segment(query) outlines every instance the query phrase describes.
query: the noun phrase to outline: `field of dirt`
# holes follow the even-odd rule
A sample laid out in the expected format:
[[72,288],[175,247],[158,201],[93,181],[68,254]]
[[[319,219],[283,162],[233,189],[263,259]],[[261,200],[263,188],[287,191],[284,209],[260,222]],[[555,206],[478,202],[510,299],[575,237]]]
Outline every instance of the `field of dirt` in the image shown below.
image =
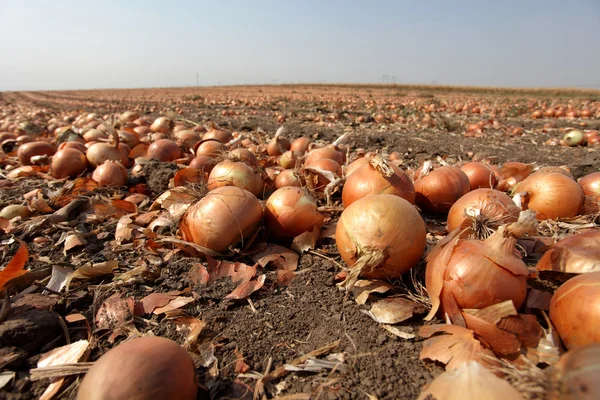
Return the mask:
[[[183,345],[197,329],[189,349],[196,364],[200,388],[198,399],[286,398],[291,399],[416,399],[424,386],[443,371],[443,365],[420,359],[423,340],[418,334],[429,305],[417,282],[423,282],[424,259],[413,275],[391,283],[393,289],[360,305],[336,286],[344,266],[332,238],[324,234],[314,248],[300,255],[289,282],[281,282],[277,263],[260,263],[258,275],[265,275],[264,285],[249,296],[238,299],[224,298],[238,286],[227,277],[218,279],[207,287],[197,283],[198,268],[212,261],[196,257],[169,242],[153,247],[143,240],[118,243],[114,235],[118,223],[126,213],[135,217],[148,212],[154,200],[169,188],[169,181],[180,167],[175,164],[153,162],[139,175],[127,188],[98,188],[85,195],[101,203],[124,198],[143,184],[151,200],[132,211],[101,214],[77,211],[56,224],[46,217],[61,207],[53,196],[68,184],[42,172],[15,179],[5,178],[15,164],[0,164],[0,209],[11,204],[32,204],[23,196],[37,189],[50,208],[47,212],[36,211],[31,219],[16,222],[6,233],[0,226],[0,267],[4,267],[17,251],[19,238],[28,245],[29,257],[26,267],[30,272],[16,279],[9,287],[13,310],[0,325],[0,372],[14,377],[0,389],[0,398],[19,400],[39,398],[49,385],[50,379],[32,380],[31,372],[44,352],[83,339],[89,340],[87,361],[91,363],[128,336],[152,334],[169,338]],[[488,159],[497,164],[512,160],[544,166],[568,166],[575,179],[600,169],[600,145],[560,146],[559,141],[570,129],[600,130],[600,106],[595,93],[479,92],[442,91],[386,86],[268,86],[246,87],[34,92],[0,92],[0,113],[29,115],[33,121],[59,117],[66,126],[83,113],[97,113],[98,117],[133,110],[149,117],[167,116],[190,126],[210,123],[268,141],[283,124],[289,139],[305,136],[320,144],[330,143],[347,132],[346,146],[353,152],[362,149],[387,155],[399,152],[404,170],[415,169],[426,160],[443,159],[450,163]],[[419,299],[415,316],[394,326],[405,338],[400,337],[373,320],[367,313],[375,300],[396,295]],[[136,304],[150,293],[169,293],[169,301],[181,297],[189,303],[163,313],[119,314],[111,320],[100,311],[112,302]],[[54,268],[73,269],[117,260],[117,268],[105,275],[72,280],[68,289],[47,290]],[[226,259],[254,266],[257,253],[276,243],[261,233],[251,248]],[[430,249],[444,233],[445,217],[425,215]],[[74,399],[83,374],[69,373],[54,398]],[[180,238],[177,223],[153,228],[157,238]],[[321,349],[317,359],[327,361],[312,370],[299,357]],[[340,214],[340,193],[335,193],[328,215],[333,224]],[[535,111],[551,109],[577,112],[569,117],[534,115]],[[86,240],[70,249],[65,248],[66,236],[75,233]],[[552,292],[554,283],[537,282],[537,289]],[[261,377],[274,371],[282,372],[268,381]],[[265,382],[264,394],[257,391],[258,382]],[[536,258],[526,258],[527,264],[534,267]],[[291,369],[290,363],[307,367]]]

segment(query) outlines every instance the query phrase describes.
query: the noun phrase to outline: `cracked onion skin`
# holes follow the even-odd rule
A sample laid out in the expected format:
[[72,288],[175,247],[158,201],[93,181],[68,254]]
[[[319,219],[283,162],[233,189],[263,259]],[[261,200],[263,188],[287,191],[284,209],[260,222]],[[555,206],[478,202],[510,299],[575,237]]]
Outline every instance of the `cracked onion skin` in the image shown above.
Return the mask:
[[192,400],[196,398],[198,388],[196,380],[194,363],[187,351],[171,340],[159,337],[148,336],[134,339],[118,345],[101,356],[87,372],[79,388],[77,395],[77,400],[124,400],[128,399],[143,400],[168,399],[173,400]]
[[589,272],[577,276],[563,283],[555,292],[550,302],[549,317],[567,349],[572,349],[592,343],[600,343],[600,300],[600,272]]
[[207,248],[216,252],[226,252],[229,248],[250,237],[257,229],[263,217],[263,210],[259,200],[249,191],[233,186],[223,186],[210,191],[204,198],[190,206],[180,222],[180,228],[183,239]]
[[422,257],[426,244],[426,236],[425,223],[416,209],[406,200],[396,195],[384,194],[366,196],[356,201],[343,211],[338,222],[336,230],[336,245],[343,260],[350,266],[354,265],[365,252],[386,252],[386,258],[381,264],[370,271],[364,271],[361,276],[370,279],[396,279],[416,265]]

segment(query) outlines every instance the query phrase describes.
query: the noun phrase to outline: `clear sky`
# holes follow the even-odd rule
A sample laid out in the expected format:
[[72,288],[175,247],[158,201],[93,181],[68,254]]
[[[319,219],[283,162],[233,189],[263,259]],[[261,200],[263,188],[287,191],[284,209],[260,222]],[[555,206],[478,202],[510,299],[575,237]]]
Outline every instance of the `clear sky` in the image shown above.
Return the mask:
[[248,0],[176,1],[0,0],[0,90],[22,90],[194,86],[198,72],[200,85],[315,82],[380,83],[384,74],[400,83],[532,87],[558,87],[571,86],[600,88],[600,0],[408,0],[377,1],[331,0]]

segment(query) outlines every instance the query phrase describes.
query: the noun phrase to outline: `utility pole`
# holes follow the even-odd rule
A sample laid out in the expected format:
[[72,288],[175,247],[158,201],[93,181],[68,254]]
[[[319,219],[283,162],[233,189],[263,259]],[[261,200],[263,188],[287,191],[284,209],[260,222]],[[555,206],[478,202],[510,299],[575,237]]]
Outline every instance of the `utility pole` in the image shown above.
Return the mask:
[[196,85],[198,88],[199,84],[199,75],[200,74],[196,73]]

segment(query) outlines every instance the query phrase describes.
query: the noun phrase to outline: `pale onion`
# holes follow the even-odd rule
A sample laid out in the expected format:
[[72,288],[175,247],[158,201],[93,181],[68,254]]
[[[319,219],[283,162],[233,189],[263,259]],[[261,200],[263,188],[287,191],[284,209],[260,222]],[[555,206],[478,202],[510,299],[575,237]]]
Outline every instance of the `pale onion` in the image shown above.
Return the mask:
[[254,195],[257,196],[261,195],[264,187],[263,181],[261,175],[254,169],[243,162],[226,161],[221,162],[214,167],[211,172],[208,179],[207,184],[209,190],[213,190],[219,187],[226,186],[235,186],[247,190]]
[[158,160],[162,162],[171,162],[178,159],[182,157],[182,153],[181,149],[174,141],[167,139],[160,139],[160,140],[153,142],[149,147],[147,151],[146,158]]
[[231,247],[248,238],[254,234],[263,216],[262,206],[257,198],[249,191],[233,186],[225,186],[214,189],[198,202],[190,206],[180,222],[180,228],[183,239],[197,244],[215,252],[225,252]]
[[341,257],[351,267],[344,284],[347,290],[351,289],[359,275],[369,279],[396,279],[416,265],[420,260],[426,245],[426,236],[425,223],[413,205],[401,197],[387,194],[381,194],[364,197],[356,201],[343,211],[337,224],[336,231],[336,244]]
[[54,177],[59,179],[69,177],[75,177],[84,172],[87,168],[88,163],[85,154],[81,151],[77,149],[69,147],[66,147],[60,150],[53,156],[51,164],[51,172]]
[[300,156],[300,154],[289,150],[285,152],[280,156],[278,161],[282,168],[286,169],[290,169],[295,167],[298,160]]
[[266,203],[265,210],[265,223],[267,228],[276,238],[283,239],[290,239],[308,231],[312,231],[315,227],[319,227],[323,224],[324,216],[317,211],[317,203],[311,196],[302,189],[297,187],[283,187],[278,189],[270,195]]
[[427,165],[422,168],[420,172],[415,173],[415,202],[424,212],[440,214],[448,213],[453,204],[460,198],[470,191],[470,183],[466,174],[457,167],[449,166],[444,166],[433,169]]
[[97,182],[98,182],[99,186],[123,186],[127,183],[128,174],[127,170],[118,162],[106,160],[103,164],[99,165],[94,171],[92,175],[92,179]]
[[453,204],[448,214],[447,223],[447,230],[450,232],[458,228],[467,229],[467,234],[481,239],[487,237],[490,233],[501,225],[517,221],[518,219],[520,210],[508,195],[497,190],[481,188],[471,191],[463,196]]
[[128,128],[126,128],[130,130],[122,130],[118,131],[119,138],[121,143],[125,143],[126,144],[131,148],[135,147],[139,142],[139,137],[137,133],[136,133],[132,130]]
[[549,316],[562,341],[567,349],[571,349],[592,343],[600,343],[600,307],[600,272],[590,272],[582,274],[570,279],[561,285],[553,295],[550,303]]
[[157,399],[190,400],[196,399],[197,391],[196,375],[194,363],[187,351],[171,340],[154,336],[147,336],[132,339],[118,345],[101,356],[87,372],[79,387],[77,395],[77,400],[122,399],[151,400]]
[[459,168],[467,175],[470,183],[471,190],[482,188],[493,188],[497,185],[497,180],[496,176],[491,167],[484,163],[480,162],[468,162]]
[[580,186],[572,178],[560,173],[535,173],[520,183],[516,189],[517,197],[516,202],[521,202],[522,209],[529,209],[537,212],[537,218],[541,220],[563,218],[571,218],[578,215],[582,207],[584,199],[584,193]]
[[187,150],[193,149],[197,143],[201,140],[199,133],[191,130],[182,130],[174,133],[174,138],[176,139],[176,143],[180,146]]
[[19,205],[9,205],[5,207],[0,211],[0,218],[4,218],[10,220],[18,216],[24,219],[32,215],[31,210],[27,206]]
[[407,175],[399,168],[396,165],[389,163],[379,156],[376,156],[369,159],[367,163],[354,171],[347,179],[344,185],[342,193],[342,201],[345,208],[361,198],[375,194],[392,194],[403,198],[412,204],[415,202],[415,191],[413,183]]

